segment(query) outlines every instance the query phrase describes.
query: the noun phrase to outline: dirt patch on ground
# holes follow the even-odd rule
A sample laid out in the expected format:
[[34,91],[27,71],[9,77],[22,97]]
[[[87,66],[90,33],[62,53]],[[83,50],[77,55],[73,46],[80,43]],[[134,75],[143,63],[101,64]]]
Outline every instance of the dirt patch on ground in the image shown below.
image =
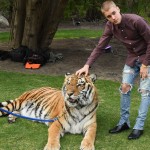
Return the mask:
[[[22,63],[14,62],[13,62],[9,59],[8,59],[4,61],[0,61],[0,70],[3,70],[12,72],[18,72],[31,74],[35,74],[56,75],[63,75],[67,72],[73,73],[82,67],[85,63],[87,59],[91,52],[98,42],[99,39],[89,39],[81,38],[79,39],[75,39],[57,40],[53,40],[52,45],[51,43],[51,48],[54,53],[62,53],[63,55],[63,60],[59,61],[57,61],[54,63],[50,63],[50,62],[43,66],[39,69],[35,70],[29,69],[25,69]],[[90,70],[90,73],[94,73],[97,74],[98,78],[103,79],[120,80],[121,78],[122,70],[125,60],[125,49],[117,40],[113,39],[110,44],[112,48],[113,53],[106,53],[97,59]],[[72,24],[68,25],[60,25],[61,28],[90,28],[94,30],[98,30],[98,29],[103,27],[104,26],[98,24],[82,25],[82,24],[78,27],[74,26]],[[0,49],[4,48],[1,45]]]

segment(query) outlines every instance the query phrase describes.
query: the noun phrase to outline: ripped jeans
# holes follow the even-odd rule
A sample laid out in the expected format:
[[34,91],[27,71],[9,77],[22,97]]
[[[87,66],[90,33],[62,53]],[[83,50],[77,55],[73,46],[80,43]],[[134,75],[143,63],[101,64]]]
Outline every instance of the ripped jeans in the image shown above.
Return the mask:
[[[125,65],[123,71],[123,76],[122,83],[126,83],[126,84],[130,85],[131,88],[130,89],[127,93],[123,93],[121,88],[120,87],[121,98],[120,105],[121,108],[120,113],[121,117],[119,122],[118,125],[121,125],[126,122],[130,128],[129,114],[130,116],[130,100],[131,102],[130,96],[134,81],[138,74],[139,74],[141,65],[140,63],[136,63],[136,64],[133,68],[129,66]],[[146,118],[148,111],[148,109],[150,105],[150,65],[148,68],[148,77],[144,79],[145,80],[140,79],[140,84],[139,91],[141,94],[141,103],[138,112],[138,117],[136,118],[136,122],[133,128],[134,129],[143,130],[144,126],[144,122]]]

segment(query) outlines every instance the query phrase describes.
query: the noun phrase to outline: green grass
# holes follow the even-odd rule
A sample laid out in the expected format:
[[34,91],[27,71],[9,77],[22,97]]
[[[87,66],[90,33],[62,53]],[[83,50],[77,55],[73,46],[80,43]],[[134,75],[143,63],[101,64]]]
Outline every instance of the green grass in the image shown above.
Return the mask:
[[9,41],[10,37],[10,33],[8,32],[0,32],[0,42],[5,42]]
[[[119,134],[113,135],[109,134],[108,131],[111,128],[115,126],[119,119],[120,107],[120,95],[118,91],[120,84],[116,82],[104,80],[98,80],[95,84],[98,90],[99,97],[100,103],[99,107],[97,111],[97,117],[98,127],[96,140],[95,145],[96,150],[144,150],[149,148],[150,130],[150,117],[147,118],[145,125],[145,133],[141,138],[137,140],[133,140],[129,141],[127,137],[130,133],[132,129]],[[18,119],[16,123],[12,124],[7,124],[7,118],[3,117],[0,120],[0,150],[42,150],[45,145],[47,141],[47,132],[48,128],[46,125],[30,121],[23,119]],[[53,76],[24,74],[18,73],[13,73],[0,71],[0,102],[9,99],[13,99],[20,95],[24,91],[39,87],[45,86],[49,86],[61,89],[64,78],[63,76]],[[61,150],[78,150],[83,136],[79,135],[66,134],[61,140]],[[137,114],[138,109],[140,102],[140,96],[137,92],[137,87],[135,87],[132,94],[131,113],[130,121],[132,127],[134,125]]]
[[102,34],[102,30],[98,30],[86,29],[59,29],[56,33],[54,39],[69,39],[80,38],[84,37],[82,38],[93,38],[100,37]]
[[[68,39],[83,38],[93,38],[100,37],[102,34],[102,30],[98,30],[84,29],[58,29],[58,30],[55,35],[54,38],[55,39]],[[9,41],[10,37],[10,33],[8,32],[0,32],[0,42],[5,42]]]

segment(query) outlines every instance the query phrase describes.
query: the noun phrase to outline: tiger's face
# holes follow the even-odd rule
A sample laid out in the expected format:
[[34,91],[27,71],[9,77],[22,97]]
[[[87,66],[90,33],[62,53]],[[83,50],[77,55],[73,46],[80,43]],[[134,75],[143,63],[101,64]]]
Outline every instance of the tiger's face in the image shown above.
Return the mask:
[[62,89],[63,94],[65,101],[66,104],[70,107],[83,107],[90,104],[93,101],[94,97],[96,90],[95,92],[95,87],[93,83],[96,79],[96,75],[92,74],[92,75],[85,77],[87,76],[81,75],[79,78],[77,75],[73,74],[66,74],[64,83]]

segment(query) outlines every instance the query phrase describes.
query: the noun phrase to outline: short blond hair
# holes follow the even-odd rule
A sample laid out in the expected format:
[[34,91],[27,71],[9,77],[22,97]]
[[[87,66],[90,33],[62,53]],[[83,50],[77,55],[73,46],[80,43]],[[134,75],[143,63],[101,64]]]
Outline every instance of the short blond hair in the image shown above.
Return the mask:
[[116,5],[112,0],[108,0],[108,1],[103,2],[101,6],[101,12],[104,13],[104,12],[109,10],[110,8],[114,6],[115,8],[116,6]]

